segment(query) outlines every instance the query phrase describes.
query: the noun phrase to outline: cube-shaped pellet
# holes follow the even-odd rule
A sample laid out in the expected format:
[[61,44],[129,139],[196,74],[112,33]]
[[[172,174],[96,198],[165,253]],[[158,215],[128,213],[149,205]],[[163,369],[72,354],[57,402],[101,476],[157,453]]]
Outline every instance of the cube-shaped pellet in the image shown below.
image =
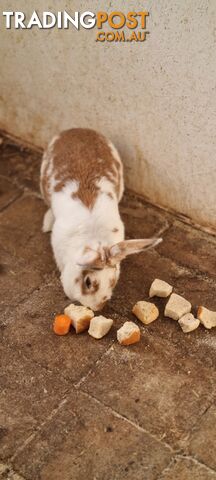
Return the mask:
[[109,331],[111,328],[113,324],[113,320],[109,318],[103,317],[105,316],[99,315],[101,316],[97,316],[91,319],[89,328],[88,332],[89,334],[90,335],[96,339],[100,339],[106,335]]
[[159,311],[157,307],[152,303],[144,301],[138,301],[133,307],[132,311],[136,316],[142,323],[147,325],[154,321],[158,318],[159,314]]
[[200,324],[200,322],[197,318],[196,319],[192,313],[187,313],[178,320],[178,322],[182,329],[184,333],[188,333],[193,331],[193,330],[197,329]]
[[117,338],[118,342],[122,345],[131,345],[140,341],[140,330],[138,326],[133,322],[130,321],[126,321],[121,328],[117,330]]
[[73,304],[71,304],[64,309],[64,313],[70,317],[72,325],[75,329],[77,334],[82,332],[88,329],[90,324],[91,319],[94,317],[94,312],[90,309],[86,307],[82,306],[78,306]]
[[216,312],[210,310],[202,306],[201,305],[198,309],[197,316],[200,321],[204,326],[205,328],[210,329],[214,327],[216,327]]
[[164,315],[175,320],[179,320],[181,317],[187,313],[190,313],[191,309],[191,303],[188,301],[183,297],[177,294],[173,293],[169,299],[166,305]]
[[173,288],[170,284],[164,281],[159,279],[155,279],[152,284],[150,288],[149,295],[150,298],[155,296],[165,298],[169,296],[172,292]]

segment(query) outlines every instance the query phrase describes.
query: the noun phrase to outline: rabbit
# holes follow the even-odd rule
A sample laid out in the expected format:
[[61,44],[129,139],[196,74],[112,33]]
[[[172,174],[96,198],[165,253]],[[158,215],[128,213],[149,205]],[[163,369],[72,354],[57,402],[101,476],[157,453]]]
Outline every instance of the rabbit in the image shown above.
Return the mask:
[[40,185],[42,195],[48,209],[44,217],[43,226],[43,232],[51,231],[51,243],[55,259],[61,274],[61,280],[66,296],[73,301],[77,301],[95,311],[102,310],[105,304],[111,297],[120,275],[120,262],[128,255],[156,246],[162,239],[154,238],[138,240],[124,240],[124,226],[120,216],[118,206],[124,192],[123,167],[119,154],[113,144],[101,134],[91,129],[74,128],[63,132],[58,136],[54,137],[43,156],[41,168]]

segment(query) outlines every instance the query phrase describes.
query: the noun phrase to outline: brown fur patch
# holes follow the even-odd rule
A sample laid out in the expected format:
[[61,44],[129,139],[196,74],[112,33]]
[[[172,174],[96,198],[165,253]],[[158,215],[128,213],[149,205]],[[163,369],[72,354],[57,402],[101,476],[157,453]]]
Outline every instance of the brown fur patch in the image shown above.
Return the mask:
[[[113,155],[106,139],[104,136],[92,130],[79,128],[69,130],[62,132],[59,138],[58,137],[52,147],[53,167],[53,174],[57,183],[54,189],[57,193],[65,186],[66,182],[76,180],[79,184],[79,188],[77,192],[72,194],[73,198],[78,198],[89,208],[93,208],[95,202],[99,193],[98,181],[104,176],[113,183],[117,198],[119,198],[120,186],[120,165]],[[46,198],[50,183],[48,172],[49,165],[48,164],[41,179],[44,197]],[[49,148],[46,154],[49,155]],[[113,195],[110,192],[109,196]]]
[[110,280],[110,287],[113,288],[114,288],[117,282],[115,278],[114,278]]
[[92,284],[92,286],[94,290],[92,293],[96,293],[99,289],[99,284],[95,279]]
[[107,195],[109,198],[114,199],[114,195],[110,192],[108,192]]
[[60,191],[64,188],[65,184],[65,182],[63,181],[59,181],[56,185],[54,190],[56,191],[54,192],[58,192]]

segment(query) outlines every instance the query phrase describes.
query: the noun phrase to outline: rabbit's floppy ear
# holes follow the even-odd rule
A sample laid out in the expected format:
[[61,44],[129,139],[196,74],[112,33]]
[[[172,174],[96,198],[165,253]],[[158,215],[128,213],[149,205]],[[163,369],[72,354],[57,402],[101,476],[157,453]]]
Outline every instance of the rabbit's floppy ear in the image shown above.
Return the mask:
[[106,263],[106,256],[104,252],[100,250],[94,250],[90,248],[88,248],[84,254],[83,252],[83,254],[77,262],[77,265],[81,266],[82,268],[97,269],[103,269]]
[[162,238],[157,238],[153,237],[153,238],[146,239],[142,239],[128,240],[122,241],[112,246],[109,251],[109,257],[112,263],[113,262],[119,262],[125,258],[129,255],[133,254],[138,253],[144,250],[155,247],[157,245],[162,242]]

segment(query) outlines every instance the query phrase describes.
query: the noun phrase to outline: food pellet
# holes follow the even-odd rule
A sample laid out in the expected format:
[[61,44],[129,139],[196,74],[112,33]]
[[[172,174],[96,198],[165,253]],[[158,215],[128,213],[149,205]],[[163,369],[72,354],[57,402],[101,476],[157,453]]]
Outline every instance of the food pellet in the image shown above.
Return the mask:
[[173,293],[169,299],[167,304],[166,305],[164,315],[175,320],[179,320],[181,317],[187,313],[190,313],[191,309],[191,303],[181,296],[174,293]]
[[182,329],[184,333],[188,333],[196,329],[197,329],[200,324],[200,322],[197,318],[196,319],[192,313],[187,313],[178,320],[178,322]]
[[143,324],[147,325],[156,320],[159,316],[159,311],[157,307],[152,303],[144,301],[138,301],[133,307],[132,311],[136,316]]
[[101,315],[102,316],[97,316],[92,318],[90,322],[89,330],[88,331],[89,335],[90,335],[96,339],[99,339],[105,336],[110,330],[113,324],[113,320],[109,318],[107,318]]
[[138,326],[133,322],[126,321],[124,324],[117,332],[117,338],[118,342],[122,345],[129,345],[134,344],[140,341],[140,330]]
[[77,334],[78,334],[88,329],[90,324],[91,319],[94,317],[94,312],[90,309],[86,307],[82,306],[78,306],[73,304],[71,304],[64,309],[64,313],[70,317],[71,321],[72,324],[75,329]]
[[210,310],[202,306],[201,306],[198,308],[197,317],[204,326],[205,328],[210,329],[214,327],[216,327],[216,312]]
[[159,279],[155,279],[152,284],[150,288],[149,295],[150,298],[155,296],[165,298],[169,296],[172,292],[173,288],[170,284],[164,281]]

